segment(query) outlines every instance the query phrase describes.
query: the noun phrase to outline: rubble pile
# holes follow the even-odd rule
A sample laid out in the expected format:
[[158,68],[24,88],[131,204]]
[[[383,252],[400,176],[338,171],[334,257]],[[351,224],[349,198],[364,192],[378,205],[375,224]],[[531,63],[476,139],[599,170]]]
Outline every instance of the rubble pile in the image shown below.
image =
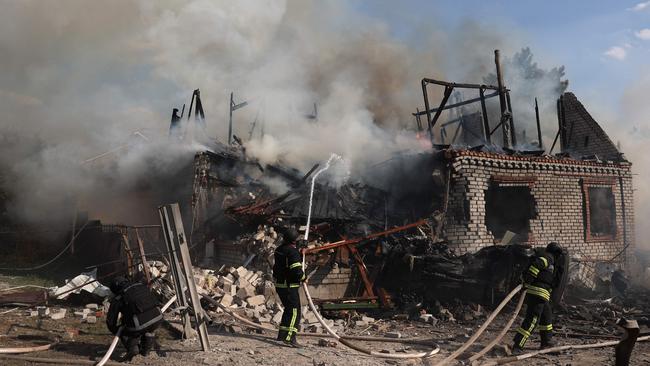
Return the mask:
[[[218,271],[206,269],[194,268],[194,278],[199,294],[210,296],[215,299],[222,305],[263,326],[270,327],[279,325],[282,314],[281,303],[270,275],[259,270],[250,270],[242,266],[237,267],[223,267]],[[149,262],[150,268],[157,268],[150,273],[154,279],[152,288],[166,301],[174,295],[170,274],[167,270],[167,266],[159,262]],[[315,316],[307,306],[303,306],[301,330],[317,333],[325,332]],[[329,326],[337,331],[342,331],[346,324],[342,319],[336,321],[325,319]],[[270,245],[274,245],[267,238],[278,237],[273,231],[263,231],[269,236],[256,235],[254,240],[264,241]],[[215,308],[216,314],[223,314],[222,308]]]
[[265,225],[259,225],[256,233],[252,234],[246,234],[239,236],[235,242],[238,245],[242,246],[242,252],[246,254],[250,260],[246,261],[251,263],[254,259],[253,265],[264,272],[270,273],[273,260],[273,254],[281,237],[275,230],[273,226]]
[[98,322],[98,319],[105,317],[106,312],[108,309],[108,302],[104,303],[105,304],[90,303],[81,308],[71,308],[60,306],[53,307],[43,306],[37,306],[31,309],[25,310],[25,316],[30,317],[36,317],[40,319],[63,320],[67,318],[72,318],[81,323],[94,324]]
[[[248,270],[244,266],[238,267],[226,267],[217,272],[210,270],[195,269],[195,279],[199,292],[210,296],[218,300],[220,304],[233,310],[263,326],[279,325],[282,314],[281,302],[275,290],[274,284],[269,275],[261,271]],[[320,333],[325,332],[315,316],[306,306],[302,307],[302,318],[301,331]],[[342,328],[343,323],[330,320],[325,320],[333,329]],[[222,313],[223,309],[217,308],[215,313]]]

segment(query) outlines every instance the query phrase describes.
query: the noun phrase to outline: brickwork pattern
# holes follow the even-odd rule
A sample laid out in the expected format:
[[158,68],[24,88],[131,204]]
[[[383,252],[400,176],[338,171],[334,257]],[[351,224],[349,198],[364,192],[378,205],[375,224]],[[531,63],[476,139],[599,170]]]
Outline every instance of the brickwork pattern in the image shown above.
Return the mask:
[[617,156],[619,152],[615,145],[574,94],[568,92],[563,94],[562,99],[564,105],[565,125],[563,149],[583,155],[597,154],[601,158],[613,158]]
[[[452,178],[446,227],[447,238],[457,253],[474,252],[485,246],[494,245],[495,238],[485,225],[485,192],[493,179],[504,181],[504,177],[511,177],[512,182],[528,185],[535,200],[536,217],[530,221],[529,243],[538,246],[543,246],[552,240],[561,243],[574,253],[579,253],[589,260],[607,260],[615,256],[628,244],[628,254],[634,250],[634,220],[631,163],[600,163],[545,157],[519,157],[468,151],[455,151],[448,154],[452,168]],[[607,240],[587,240],[585,233],[583,189],[583,180],[607,179],[613,182],[612,189],[615,203],[617,231],[615,237]],[[460,220],[456,213],[465,210],[470,213],[466,220]]]
[[310,292],[314,298],[321,299],[338,299],[351,295],[352,285],[352,269],[343,267],[332,268],[326,267],[322,267],[309,278],[309,284]]

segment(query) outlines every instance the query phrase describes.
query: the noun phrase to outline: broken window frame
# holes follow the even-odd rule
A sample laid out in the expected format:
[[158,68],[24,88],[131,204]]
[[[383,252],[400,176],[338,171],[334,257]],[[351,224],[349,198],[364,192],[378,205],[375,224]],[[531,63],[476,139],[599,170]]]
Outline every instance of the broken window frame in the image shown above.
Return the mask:
[[[530,195],[533,199],[533,203],[534,215],[528,219],[527,232],[526,231],[527,240],[524,242],[534,242],[534,235],[530,221],[537,218],[539,213],[538,210],[538,203],[533,193],[533,189],[537,181],[537,177],[533,175],[521,175],[517,176],[503,175],[495,175],[490,178],[488,190],[493,187],[501,188],[527,187],[530,191]],[[500,240],[503,238],[497,238],[492,230],[488,226],[486,217],[485,225],[487,229],[494,237],[494,240]],[[485,202],[485,215],[487,216],[487,190],[485,190],[486,199]],[[520,234],[525,234],[523,233],[517,233]]]
[[[616,182],[615,178],[582,178],[581,182],[583,197],[583,220],[584,236],[585,242],[591,242],[614,241],[618,239],[619,233],[616,200],[615,191],[616,193]],[[612,205],[613,221],[612,225],[613,231],[612,233],[604,234],[600,235],[592,233],[591,216],[591,205],[589,189],[592,188],[605,188],[611,190],[612,200]]]

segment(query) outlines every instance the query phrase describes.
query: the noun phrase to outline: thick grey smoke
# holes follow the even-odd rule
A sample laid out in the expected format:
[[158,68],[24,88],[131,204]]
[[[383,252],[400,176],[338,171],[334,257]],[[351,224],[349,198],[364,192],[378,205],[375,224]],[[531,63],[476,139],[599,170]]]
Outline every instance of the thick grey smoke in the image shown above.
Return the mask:
[[604,127],[612,137],[613,141],[619,141],[621,145],[621,150],[632,163],[635,202],[636,245],[641,248],[650,249],[650,242],[646,239],[650,237],[650,227],[647,223],[647,219],[650,215],[650,188],[647,183],[650,179],[650,156],[647,151],[650,144],[650,126],[647,121],[650,114],[650,105],[647,97],[650,93],[650,69],[647,68],[639,72],[640,77],[635,83],[627,88],[621,100],[621,108],[622,114],[612,116],[604,123]]
[[[179,172],[191,163],[191,157],[202,145],[173,145],[166,140],[171,108],[187,103],[192,89],[200,88],[208,123],[207,136],[224,141],[227,129],[229,94],[234,91],[236,101],[247,100],[251,104],[235,113],[235,134],[243,138],[248,152],[263,162],[281,161],[304,171],[333,152],[344,156],[352,173],[373,162],[384,160],[396,151],[427,148],[414,140],[414,134],[402,128],[415,126],[410,113],[423,104],[418,80],[425,76],[478,83],[493,70],[493,48],[501,48],[506,56],[520,48],[491,27],[470,21],[449,32],[422,25],[417,40],[393,38],[386,23],[366,17],[337,2],[268,0],[264,1],[131,1],[91,2],[78,0],[46,1],[3,2],[0,17],[0,68],[0,135],[0,161],[10,202],[8,213],[32,220],[60,218],[78,206],[93,216],[114,222],[139,223],[155,222],[155,205],[189,196],[178,188],[190,184],[191,172],[179,183]],[[318,121],[307,120],[304,115],[312,112],[314,102],[318,107]],[[86,159],[123,147],[103,158],[83,164]],[[252,140],[248,138],[254,116],[260,115]],[[440,97],[440,91],[433,91],[431,98]]]

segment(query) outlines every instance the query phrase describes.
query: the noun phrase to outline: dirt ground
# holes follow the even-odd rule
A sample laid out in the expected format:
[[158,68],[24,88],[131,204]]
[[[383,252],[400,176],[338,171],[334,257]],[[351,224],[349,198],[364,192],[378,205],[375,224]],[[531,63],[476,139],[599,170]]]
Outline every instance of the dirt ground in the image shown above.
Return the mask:
[[[480,322],[466,323],[444,323],[433,326],[419,322],[403,321],[378,321],[378,328],[391,331],[399,331],[405,337],[425,337],[433,340],[440,345],[441,351],[438,355],[428,360],[404,361],[383,360],[363,355],[340,344],[335,347],[318,346],[319,337],[303,337],[301,341],[304,347],[300,349],[287,348],[275,341],[275,334],[260,334],[245,328],[233,333],[224,324],[230,324],[231,320],[222,315],[210,328],[211,352],[201,352],[198,341],[180,341],[169,327],[161,327],[158,331],[160,346],[160,354],[153,354],[146,358],[139,356],[127,364],[140,365],[186,366],[191,365],[277,365],[285,364],[298,365],[432,365],[457,348],[473,333]],[[68,309],[68,315],[63,320],[42,319],[26,316],[23,309],[0,315],[0,347],[39,345],[59,338],[59,342],[51,350],[33,353],[26,356],[54,359],[68,360],[68,364],[75,365],[84,360],[98,360],[106,350],[112,338],[104,324],[104,318],[98,318],[97,324],[86,324],[72,314],[75,309]],[[518,365],[602,365],[613,364],[615,351],[611,348],[571,351],[555,355],[546,355],[513,364]],[[425,350],[425,346],[390,343],[363,343],[367,347],[392,353],[413,352]],[[650,365],[650,343],[638,343],[635,349],[631,365]],[[503,319],[499,319],[479,338],[479,343],[487,343],[495,336]],[[598,340],[556,337],[559,344],[591,343]],[[33,365],[40,364],[16,359],[0,359],[1,365]],[[112,361],[119,361],[126,351],[120,346],[112,357]],[[527,347],[532,350],[539,346],[534,336]],[[374,335],[372,329],[363,332],[357,331],[356,335]],[[481,347],[475,346],[468,354],[478,351]],[[8,309],[0,307],[0,313]]]

